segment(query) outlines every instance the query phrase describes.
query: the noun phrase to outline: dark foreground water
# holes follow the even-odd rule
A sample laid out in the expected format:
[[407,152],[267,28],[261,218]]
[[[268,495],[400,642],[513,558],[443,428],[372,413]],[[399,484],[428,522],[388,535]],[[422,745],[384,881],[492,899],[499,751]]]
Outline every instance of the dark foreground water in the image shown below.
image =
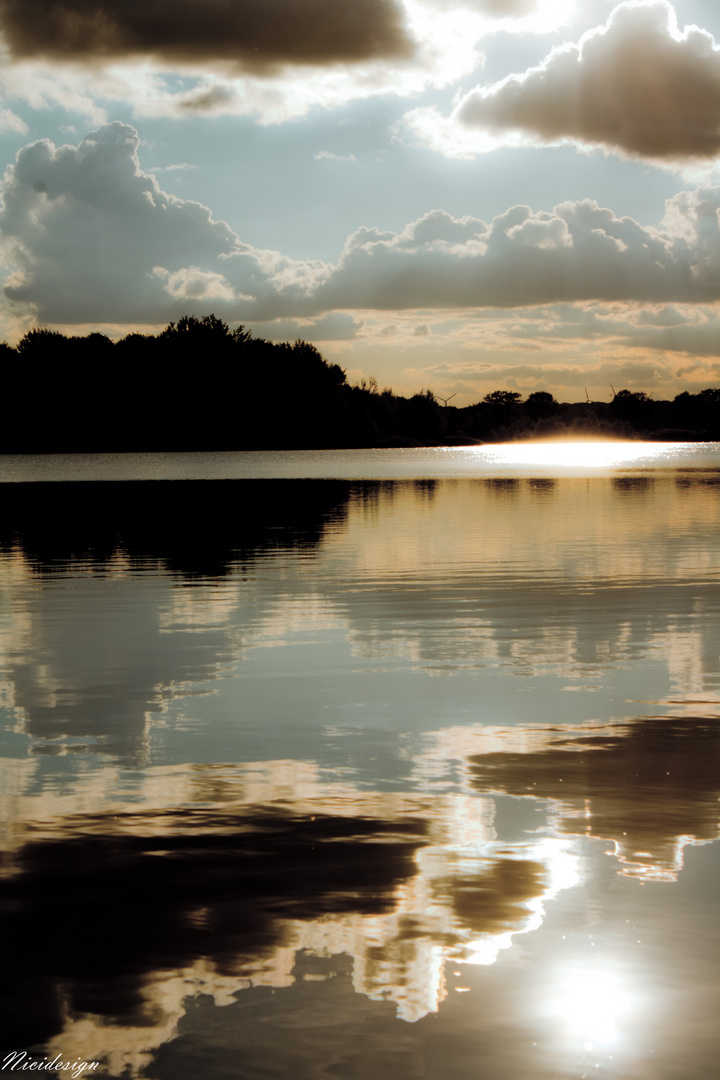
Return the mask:
[[720,1003],[720,660],[720,445],[582,444],[449,450],[0,460],[0,943],[2,1051],[101,1062],[94,1075],[182,1080],[415,1080],[708,1080],[717,1074]]

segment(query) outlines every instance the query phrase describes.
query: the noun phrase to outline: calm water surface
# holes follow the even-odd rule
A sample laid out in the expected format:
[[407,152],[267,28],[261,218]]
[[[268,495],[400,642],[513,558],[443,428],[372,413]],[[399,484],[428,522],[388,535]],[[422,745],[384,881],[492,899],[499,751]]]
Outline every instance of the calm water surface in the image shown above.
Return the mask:
[[718,1073],[720,753],[720,445],[588,443],[428,450],[0,459],[0,928],[2,1049],[101,1062],[96,1074],[120,1078],[290,1080],[471,1080],[707,1080]]

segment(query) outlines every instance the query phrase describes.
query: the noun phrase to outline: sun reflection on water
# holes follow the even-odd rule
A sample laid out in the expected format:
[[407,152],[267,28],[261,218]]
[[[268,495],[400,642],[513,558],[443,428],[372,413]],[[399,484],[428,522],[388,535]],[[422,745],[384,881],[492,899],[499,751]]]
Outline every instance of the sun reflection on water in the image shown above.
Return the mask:
[[639,1000],[620,973],[612,970],[600,970],[583,966],[565,972],[559,980],[558,992],[551,1005],[551,1013],[560,1020],[565,1037],[571,1042],[580,1043],[585,1050],[607,1050],[617,1046],[623,1041],[626,1026],[638,1008]]
[[556,466],[568,468],[606,468],[637,465],[645,459],[655,467],[662,464],[665,458],[668,462],[687,446],[681,443],[655,443],[612,440],[562,440],[551,442],[521,442],[482,447],[483,454],[498,464],[521,466]]

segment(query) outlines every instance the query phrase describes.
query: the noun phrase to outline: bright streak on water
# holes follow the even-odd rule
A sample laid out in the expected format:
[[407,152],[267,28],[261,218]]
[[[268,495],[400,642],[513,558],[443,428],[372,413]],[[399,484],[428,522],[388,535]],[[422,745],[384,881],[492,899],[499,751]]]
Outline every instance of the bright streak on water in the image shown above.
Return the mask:
[[694,449],[695,444],[604,441],[559,441],[555,442],[533,442],[505,444],[482,448],[482,454],[495,463],[516,466],[530,465],[543,466],[557,466],[568,469],[601,469],[636,465],[642,462],[652,462],[654,467],[677,462],[678,453],[685,454],[687,446]]

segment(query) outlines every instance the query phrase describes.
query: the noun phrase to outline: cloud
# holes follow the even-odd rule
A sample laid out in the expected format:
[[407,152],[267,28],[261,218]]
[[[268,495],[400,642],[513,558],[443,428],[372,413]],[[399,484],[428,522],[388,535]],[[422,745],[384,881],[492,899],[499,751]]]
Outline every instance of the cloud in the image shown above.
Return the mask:
[[610,300],[709,302],[719,298],[718,261],[720,257],[720,189],[683,193],[670,200],[663,230],[643,227],[629,217],[619,218],[590,199],[560,204],[551,211],[534,212],[527,206],[514,206],[488,224],[473,218],[457,219],[438,209],[411,223],[398,235],[362,228],[348,240],[340,263],[317,289],[313,300],[323,309],[338,307],[382,310],[409,308],[517,307],[565,301]]
[[356,155],[352,154],[343,155],[339,155],[329,151],[320,151],[314,154],[314,160],[330,160],[352,162],[356,161]]
[[681,352],[696,356],[717,357],[720,350],[718,343],[720,342],[720,318],[716,316],[695,324],[653,328],[644,333],[638,333],[633,340],[634,344],[666,352]]
[[[692,305],[684,309],[673,305],[647,305],[618,304],[602,305],[594,304],[563,304],[531,309],[512,315],[512,324],[503,330],[511,338],[538,341],[544,345],[566,341],[597,341],[608,344],[697,353],[716,354],[720,330],[720,319],[712,306]],[[498,316],[508,320],[507,314]]]
[[165,63],[226,62],[257,75],[272,75],[282,64],[319,65],[356,62],[380,58],[387,60],[409,57],[414,49],[405,25],[403,7],[395,0],[360,0],[339,4],[334,0],[176,0],[170,13],[165,0],[116,0],[110,5],[99,0],[0,0],[0,24],[12,57],[95,63],[142,56]]
[[548,312],[547,327],[529,322],[525,328],[519,325],[509,333],[517,337],[525,335],[544,341],[565,339],[570,340],[594,339],[607,345],[614,341],[615,347],[651,350],[662,353],[683,352],[690,355],[718,357],[720,336],[720,317],[716,308],[694,305],[684,311],[672,306],[657,310],[644,308],[623,311],[576,309],[569,308]]
[[236,111],[238,98],[237,91],[231,86],[202,83],[186,93],[174,95],[174,103],[179,113],[190,114],[194,113],[215,114],[222,114]]
[[483,18],[491,32],[500,28],[507,33],[516,30],[521,33],[532,32],[548,33],[569,21],[575,13],[575,5],[572,0],[420,0],[423,4],[446,12],[453,8],[463,8]]
[[[98,98],[123,100],[123,92],[127,89],[129,101],[145,98],[154,90],[158,91],[158,81],[146,72],[134,71],[132,80],[115,76],[98,80],[96,75],[74,68],[63,69],[41,62],[17,64],[9,63],[0,40],[0,53],[4,62],[0,66],[0,97],[8,101],[17,101],[25,104],[35,111],[59,107],[69,113],[83,115],[87,124],[100,125],[107,122],[107,112],[96,103]],[[14,129],[20,131],[24,123],[17,118],[18,122],[12,121]],[[62,125],[61,130],[75,130],[74,125]]]
[[430,87],[445,87],[478,67],[483,58],[475,47],[480,33],[463,28],[464,12],[459,12],[445,27],[438,43],[429,32],[419,39],[415,56],[389,63],[381,57],[356,63],[315,65],[287,64],[269,78],[252,71],[242,71],[221,60],[153,64],[152,60],[122,59],[73,64],[37,59],[7,63],[0,71],[0,88],[6,99],[24,102],[34,109],[56,107],[83,114],[92,125],[107,121],[107,114],[98,103],[119,102],[135,116],[177,118],[197,115],[254,117],[260,124],[277,124],[305,115],[312,107],[335,108],[355,100],[393,94],[400,97],[414,96]]
[[6,260],[16,267],[4,289],[10,302],[31,305],[40,321],[52,323],[116,322],[161,322],[187,309],[189,299],[226,300],[235,293],[223,277],[221,257],[240,249],[238,238],[225,223],[215,221],[206,206],[177,198],[162,191],[154,177],[140,170],[137,157],[139,137],[132,127],[116,122],[91,133],[77,146],[56,147],[46,139],[23,148],[5,175],[0,230]]
[[10,110],[6,108],[0,108],[0,131],[9,131],[21,134],[27,133],[28,129],[27,124],[18,116]]
[[345,312],[333,312],[329,314],[313,320],[300,321],[293,319],[279,319],[270,323],[255,322],[251,328],[259,336],[276,341],[284,341],[300,339],[310,341],[340,341],[355,339],[364,323]]
[[0,85],[8,99],[24,100],[34,108],[58,105],[85,113],[93,124],[105,122],[96,102],[121,102],[138,116],[175,117],[195,114],[252,116],[262,123],[279,123],[306,114],[312,106],[332,107],[385,94],[412,96],[432,86],[446,86],[479,67],[483,58],[476,45],[483,29],[483,17],[463,7],[436,12],[412,0],[213,0],[178,0],[169,18],[166,0],[117,0],[112,4],[87,0],[0,0],[0,50],[8,61],[0,74]]
[[349,237],[337,263],[297,259],[245,245],[227,223],[215,220],[209,208],[164,192],[155,177],[141,170],[138,158],[139,137],[134,128],[116,121],[91,133],[77,146],[56,147],[46,139],[24,147],[5,174],[0,233],[8,268],[4,294],[11,303],[46,324],[159,324],[184,314],[214,312],[229,321],[309,320],[332,312],[516,308],[583,301],[708,304],[720,299],[720,188],[683,192],[668,201],[665,219],[656,227],[645,227],[590,200],[563,203],[548,212],[515,205],[489,223],[473,217],[456,218],[442,209],[432,210],[396,233],[363,226]]
[[172,273],[162,266],[155,266],[152,272],[153,276],[164,282],[167,293],[184,301],[193,300],[231,300],[235,298],[235,294],[230,284],[221,274],[211,271],[205,271],[195,267],[185,267]]
[[[644,716],[628,724],[574,734],[565,732],[558,742],[527,753],[514,751],[472,755],[467,764],[471,786],[481,793],[489,790],[556,800],[561,808],[557,823],[563,831],[613,840],[624,873],[659,880],[676,878],[682,864],[677,847],[683,843],[718,839],[718,783],[713,761],[718,739],[717,725],[705,717]],[[640,806],[633,795],[638,788],[645,793]]]
[[448,120],[434,109],[421,108],[408,114],[404,123],[439,150],[458,156],[495,148],[499,144],[530,142],[550,144],[568,140],[631,156],[673,162],[714,158],[720,151],[720,50],[710,33],[692,25],[680,33],[673,7],[665,0],[636,0],[616,6],[605,24],[586,33],[577,43],[558,46],[537,66],[486,87],[478,86],[463,97]]
[[472,8],[494,18],[521,18],[535,13],[538,7],[538,0],[472,0]]
[[196,164],[182,163],[178,163],[165,166],[155,166],[151,171],[155,173],[162,171],[181,171],[198,169],[200,166]]
[[675,381],[674,366],[660,361],[620,360],[615,362],[593,363],[560,363],[497,365],[482,363],[441,363],[425,369],[420,374],[427,379],[459,379],[475,385],[490,383],[519,388],[526,392],[528,388],[554,386],[581,388],[587,386],[603,386],[609,389],[610,385],[647,389],[659,384],[668,385]]
[[137,116],[239,115],[255,117],[262,124],[280,123],[306,114],[314,105],[329,108],[381,95],[414,96],[430,88],[450,86],[483,64],[479,42],[488,32],[547,33],[568,17],[573,0],[381,0],[178,0],[169,18],[166,0],[113,0],[0,0],[0,50],[7,61],[0,73],[0,91],[35,108],[59,106],[85,115],[94,126],[108,120],[98,103],[121,102]]

